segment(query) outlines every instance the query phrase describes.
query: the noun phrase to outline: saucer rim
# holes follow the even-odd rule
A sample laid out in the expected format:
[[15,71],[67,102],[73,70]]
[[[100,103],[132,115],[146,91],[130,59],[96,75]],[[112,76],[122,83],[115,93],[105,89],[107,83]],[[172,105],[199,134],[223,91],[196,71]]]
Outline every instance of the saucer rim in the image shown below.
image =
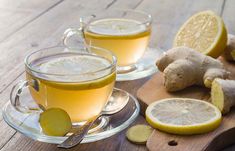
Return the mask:
[[[80,143],[88,143],[93,142],[107,138],[112,136],[125,129],[131,124],[133,123],[138,116],[140,111],[140,106],[138,100],[131,94],[124,90],[116,88],[113,89],[117,91],[122,91],[126,92],[129,96],[129,100],[127,101],[134,101],[134,103],[136,107],[131,116],[125,121],[117,127],[113,128],[113,129],[102,132],[101,133],[91,134],[86,135],[82,142]],[[8,106],[12,106],[11,105],[9,100],[4,106],[2,111],[2,115],[5,122],[12,128],[18,132],[19,132],[25,136],[26,136],[34,140],[47,143],[55,144],[59,144],[61,143],[69,137],[61,137],[44,135],[40,135],[33,133],[31,132],[33,131],[28,131],[21,127],[17,127],[16,124],[13,124],[7,115],[6,110]],[[28,114],[28,116],[26,118],[32,115],[33,114]]]

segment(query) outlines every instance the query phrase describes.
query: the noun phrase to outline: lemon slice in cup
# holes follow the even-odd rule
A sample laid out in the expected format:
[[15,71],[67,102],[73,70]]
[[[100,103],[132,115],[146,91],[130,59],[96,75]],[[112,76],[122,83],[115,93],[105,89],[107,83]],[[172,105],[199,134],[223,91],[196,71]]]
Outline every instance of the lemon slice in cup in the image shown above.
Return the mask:
[[205,133],[211,131],[215,129],[220,125],[222,117],[221,116],[221,112],[213,105],[207,102],[195,99],[185,98],[168,98],[170,99],[165,99],[157,101],[149,105],[146,111],[146,119],[149,124],[153,127],[162,131],[170,133],[177,134],[187,135]]
[[222,54],[226,46],[227,42],[227,32],[223,21],[221,17],[217,16],[214,12],[210,11],[204,11],[196,14],[189,18],[182,26],[179,30],[175,37],[173,46],[175,47],[180,46],[184,46],[195,49],[196,50],[206,55],[208,55],[214,58],[216,58]]
[[74,55],[70,56],[61,56],[57,58],[51,58],[51,60],[48,60],[39,64],[35,67],[39,72],[48,73],[44,75],[40,81],[54,87],[62,89],[78,90],[99,88],[104,86],[115,81],[116,77],[116,72],[112,70],[113,69],[108,67],[111,66],[111,62],[108,60],[104,58],[96,56],[86,55]]

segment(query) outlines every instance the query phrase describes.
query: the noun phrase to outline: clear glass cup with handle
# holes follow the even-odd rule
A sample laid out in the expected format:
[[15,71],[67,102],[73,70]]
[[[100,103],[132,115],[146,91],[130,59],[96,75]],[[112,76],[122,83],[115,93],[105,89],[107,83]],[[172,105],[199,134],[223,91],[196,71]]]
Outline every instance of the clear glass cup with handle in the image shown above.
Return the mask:
[[[74,124],[81,124],[96,117],[102,110],[108,101],[113,89],[116,77],[116,57],[112,52],[98,47],[90,47],[86,48],[83,46],[71,49],[66,47],[56,46],[57,47],[46,48],[33,52],[26,56],[24,63],[25,63],[26,79],[16,84],[12,89],[10,96],[11,103],[15,109],[23,113],[38,112],[50,108],[60,108],[65,110],[69,115]],[[20,97],[25,88],[28,88],[33,99],[40,108],[36,108],[25,105],[24,100],[20,100]]]
[[[78,37],[78,42],[83,42],[90,46],[95,46],[104,48],[109,50],[113,52],[117,57],[117,74],[118,72],[117,80],[121,80],[119,76],[124,80],[141,78],[147,76],[152,73],[143,72],[144,69],[138,69],[144,67],[139,67],[138,62],[144,54],[147,47],[148,46],[151,33],[151,24],[152,20],[151,15],[145,12],[141,11],[126,9],[113,9],[102,12],[98,12],[91,15],[87,17],[80,17],[80,27],[73,28],[69,28],[64,32],[63,41],[64,45],[69,47],[73,45],[71,41],[73,36]],[[141,70],[140,74],[139,70]]]

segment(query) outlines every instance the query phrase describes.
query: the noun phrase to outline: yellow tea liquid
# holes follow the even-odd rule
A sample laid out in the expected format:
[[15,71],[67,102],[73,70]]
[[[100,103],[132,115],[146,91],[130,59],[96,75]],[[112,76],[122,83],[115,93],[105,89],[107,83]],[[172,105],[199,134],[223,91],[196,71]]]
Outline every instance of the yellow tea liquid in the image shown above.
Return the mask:
[[84,32],[86,43],[89,45],[104,48],[111,51],[117,56],[118,60],[118,66],[128,66],[136,63],[142,56],[148,44],[150,36],[151,31],[149,27],[142,23],[135,20],[125,19],[112,18],[108,19],[103,19],[91,22],[85,29]]
[[[35,80],[33,87],[29,88],[32,96],[36,102],[42,106],[47,109],[49,108],[56,107],[64,109],[70,116],[72,122],[81,122],[86,121],[96,116],[100,113],[107,101],[112,92],[115,80],[116,73],[111,71],[111,68],[108,72],[107,70],[97,73],[93,73],[81,75],[75,75],[99,70],[104,68],[110,66],[110,62],[103,58],[97,56],[81,55],[76,56],[72,55],[70,56],[58,56],[43,58],[32,63],[31,67],[32,66],[41,72],[52,73],[51,75],[36,75],[26,72],[27,80],[31,81]],[[66,76],[57,76],[52,74],[63,74]],[[72,76],[70,75],[75,74]]]

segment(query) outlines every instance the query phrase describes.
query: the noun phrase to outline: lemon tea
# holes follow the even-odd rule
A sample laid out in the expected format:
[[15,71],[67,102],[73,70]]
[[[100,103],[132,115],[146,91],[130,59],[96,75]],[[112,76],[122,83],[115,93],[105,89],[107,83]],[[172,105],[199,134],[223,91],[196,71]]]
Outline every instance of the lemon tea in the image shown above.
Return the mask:
[[[17,110],[21,112],[33,112],[36,110],[54,108],[60,108],[65,110],[69,115],[73,123],[81,123],[96,117],[100,113],[107,102],[112,92],[116,77],[116,57],[109,51],[95,47],[83,48],[85,47],[71,49],[64,47],[53,47],[44,49],[31,53],[25,58],[26,74],[26,81],[21,81],[14,86],[11,92],[10,99],[13,106]],[[33,108],[22,105],[19,101],[20,94],[26,86],[28,87],[32,97],[41,109]]]
[[88,45],[101,47],[109,50],[113,52],[117,56],[118,60],[118,66],[122,67],[123,66],[128,66],[136,63],[142,56],[149,42],[149,41],[151,30],[150,26],[148,24],[144,24],[139,21],[131,19],[109,18],[105,18],[107,19],[102,19],[94,21],[93,21],[87,25],[84,31],[85,40]]
[[30,88],[31,95],[36,101],[40,105],[47,109],[49,108],[56,107],[61,108],[68,112],[73,122],[78,122],[85,121],[98,115],[106,103],[112,91],[114,85],[115,77],[115,72],[108,71],[100,73],[91,73],[101,69],[110,66],[110,62],[103,58],[99,58],[95,56],[73,56],[60,56],[49,58],[43,58],[32,63],[32,66],[42,72],[57,74],[74,74],[78,73],[82,74],[84,73],[91,72],[90,74],[79,76],[71,77],[67,76],[58,78],[58,77],[49,76],[49,77],[31,74],[27,72],[27,80],[30,81],[35,80],[38,85],[38,90],[33,89],[35,88]]

